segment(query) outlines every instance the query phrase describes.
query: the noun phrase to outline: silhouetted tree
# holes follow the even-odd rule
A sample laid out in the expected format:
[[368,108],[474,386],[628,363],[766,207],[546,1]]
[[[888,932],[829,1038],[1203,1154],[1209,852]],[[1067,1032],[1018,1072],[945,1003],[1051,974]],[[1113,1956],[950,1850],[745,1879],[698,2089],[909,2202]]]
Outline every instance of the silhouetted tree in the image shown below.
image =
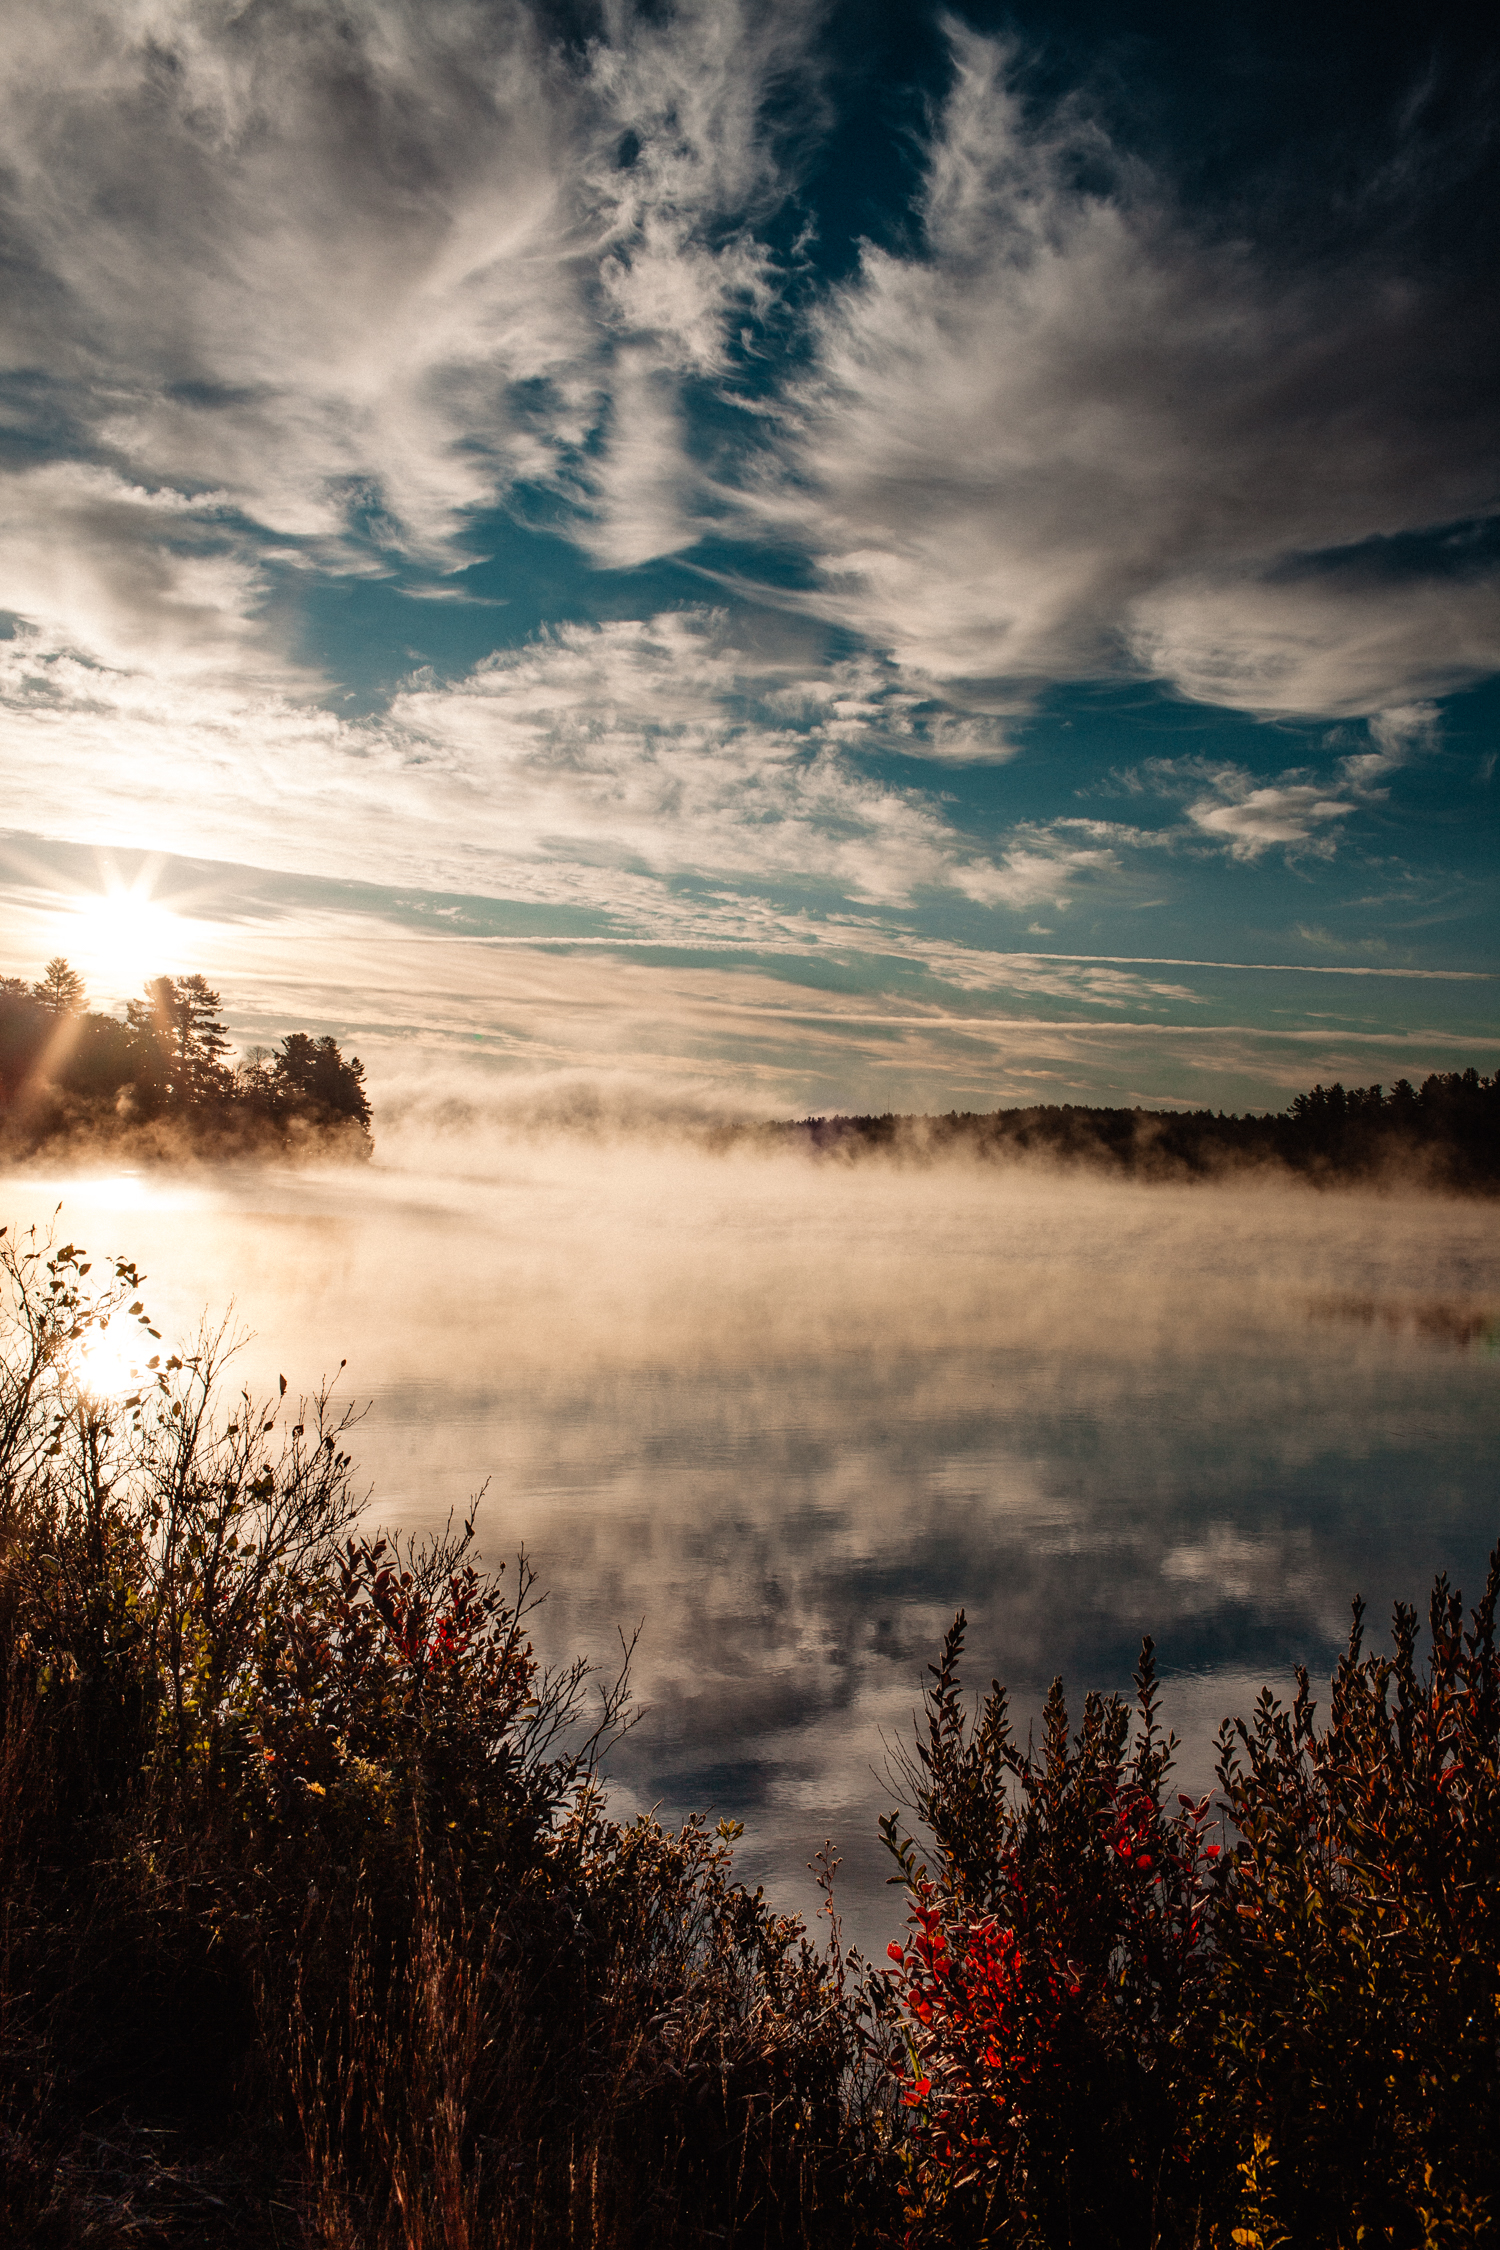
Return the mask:
[[351,1118],[363,1126],[370,1124],[371,1112],[363,1087],[364,1070],[357,1056],[346,1062],[331,1035],[316,1040],[306,1033],[294,1032],[283,1039],[273,1065],[278,1090],[304,1103],[312,1103],[331,1116]]
[[201,974],[175,979],[177,1053],[185,1098],[192,1105],[226,1091],[229,1074],[223,1059],[231,1047],[222,1019],[221,995],[210,989]]
[[161,977],[148,982],[144,999],[127,1004],[127,1021],[134,1040],[139,1086],[155,1091],[175,1108],[198,1108],[227,1094],[231,1076],[222,1059],[230,1045],[222,1020],[220,995],[198,974],[183,978]]
[[47,962],[43,975],[32,988],[32,995],[49,1014],[60,1017],[82,1011],[86,995],[84,981],[70,966],[64,957],[56,956]]
[[1403,1078],[1390,1089],[1319,1085],[1295,1097],[1283,1114],[1233,1116],[1065,1105],[922,1117],[831,1116],[762,1129],[844,1157],[882,1149],[923,1158],[962,1148],[992,1160],[1039,1154],[1051,1159],[1160,1178],[1218,1176],[1247,1164],[1276,1164],[1328,1185],[1399,1174],[1461,1192],[1500,1189],[1500,1073],[1486,1078],[1473,1069],[1428,1076],[1418,1090]]
[[82,980],[58,957],[35,984],[17,976],[0,977],[0,1130],[32,1148],[65,1134],[113,1132],[167,1116],[175,1132],[165,1144],[251,1151],[312,1133],[350,1155],[369,1152],[371,1112],[358,1059],[346,1061],[332,1037],[293,1032],[277,1051],[255,1046],[237,1066],[232,1061],[219,995],[201,975],[154,978],[120,1016],[84,1010]]

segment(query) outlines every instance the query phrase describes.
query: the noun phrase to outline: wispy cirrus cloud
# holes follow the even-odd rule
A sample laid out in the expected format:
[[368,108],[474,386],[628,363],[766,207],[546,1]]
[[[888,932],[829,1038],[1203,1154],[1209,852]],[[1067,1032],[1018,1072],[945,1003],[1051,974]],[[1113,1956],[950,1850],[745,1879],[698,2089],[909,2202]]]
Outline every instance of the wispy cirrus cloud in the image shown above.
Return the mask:
[[1232,761],[1154,761],[1149,769],[1150,783],[1164,793],[1184,796],[1187,819],[1200,835],[1225,844],[1234,859],[1253,860],[1275,845],[1296,856],[1332,857],[1345,823],[1362,808],[1384,801],[1391,776],[1435,741],[1438,721],[1434,706],[1418,703],[1373,714],[1368,725],[1369,748],[1341,754],[1325,776],[1295,768],[1267,781]]
[[168,828],[178,848],[286,868],[327,867],[331,833],[343,875],[584,906],[611,914],[620,930],[703,936],[713,924],[742,936],[753,892],[771,917],[799,917],[802,930],[850,905],[896,913],[935,893],[994,908],[1063,903],[1073,883],[1116,866],[1115,835],[1096,823],[1029,824],[991,843],[962,833],[930,794],[882,778],[854,753],[904,745],[923,721],[888,670],[859,658],[812,667],[803,648],[747,650],[723,613],[698,610],[598,625],[563,625],[450,681],[417,673],[382,713],[357,722],[283,692],[156,666],[93,663],[27,629],[0,643],[0,704],[17,761],[7,808],[13,825],[148,848]]
[[0,583],[4,607],[26,621],[28,646],[72,652],[112,670],[150,674],[162,682],[254,680],[286,692],[315,693],[321,682],[313,666],[299,663],[266,632],[260,618],[271,589],[264,559],[236,529],[234,503],[222,490],[196,491],[141,483],[102,463],[58,458],[0,473]]
[[1274,845],[1330,856],[1335,847],[1334,824],[1347,818],[1355,808],[1353,799],[1330,794],[1316,783],[1289,779],[1269,784],[1257,784],[1239,768],[1220,768],[1209,777],[1209,789],[1187,806],[1188,817],[1203,834],[1226,843],[1233,858],[1254,859]]
[[1472,308],[1446,296],[1442,277],[1392,271],[1372,256],[1332,275],[1286,267],[1246,242],[1195,228],[1165,182],[1115,148],[1082,103],[1029,115],[1016,88],[1017,48],[951,22],[955,80],[929,146],[919,249],[903,253],[867,244],[857,274],[814,312],[812,368],[790,393],[786,445],[796,482],[765,481],[757,499],[782,536],[805,538],[819,569],[815,607],[893,650],[914,674],[958,684],[998,709],[1024,702],[1043,682],[1141,669],[1165,676],[1192,698],[1252,711],[1353,714],[1453,689],[1500,665],[1494,571],[1383,579],[1359,547],[1493,510],[1500,424],[1473,353]]
[[[1226,858],[1317,879],[1319,924],[1343,927],[1333,893],[1436,726],[1435,699],[1496,669],[1494,314],[1463,261],[1402,259],[1369,228],[1352,252],[1312,258],[1295,227],[1257,239],[1113,140],[1091,95],[1042,101],[1024,44],[949,21],[915,68],[953,66],[937,93],[890,87],[926,137],[872,112],[853,197],[819,170],[823,129],[857,132],[853,18],[804,0],[597,0],[565,18],[534,0],[104,1],[13,0],[0,33],[0,707],[7,733],[7,822],[37,832],[512,904],[590,943],[803,955],[831,975],[1017,996],[1017,1005],[1199,1010],[1131,955],[1232,952],[1216,920]],[[1134,760],[1160,825],[1075,817],[1100,774]],[[1474,823],[1464,870],[1425,868],[1423,899],[1479,896]],[[1012,954],[1026,939],[1118,955],[1087,966]],[[857,204],[879,236],[848,258],[827,246]],[[1242,717],[1340,720],[1329,742]],[[1162,713],[1161,682],[1201,711]]]
[[[732,376],[743,332],[777,306],[784,273],[766,238],[826,117],[817,7],[688,0],[666,14],[609,7],[592,42],[565,50],[525,4],[362,0],[336,17],[283,0],[229,15],[203,0],[57,10],[20,0],[0,30],[1,210],[12,275],[0,321],[17,449],[0,472],[0,599],[62,645],[115,662],[121,647],[208,649],[237,676],[289,683],[297,582],[324,573],[439,572],[467,559],[475,520],[521,490],[547,495],[555,526],[597,562],[626,567],[687,547],[709,526],[798,549],[817,575],[813,606],[958,700],[955,716],[912,731],[908,748],[952,764],[996,755],[994,717],[1053,680],[1148,669],[1200,700],[1252,711],[1356,713],[1443,692],[1500,665],[1494,578],[1480,559],[1442,579],[1382,572],[1375,546],[1493,508],[1498,432],[1471,321],[1431,277],[1358,261],[1337,275],[1305,273],[1190,223],[1166,182],[1116,148],[1080,98],[1038,116],[1017,92],[1018,48],[949,23],[954,82],[931,132],[915,250],[866,249],[851,281],[801,293],[803,357],[758,360],[756,409],[734,443],[704,441],[694,389]],[[95,484],[56,487],[57,458]]]
[[6,223],[26,285],[9,297],[8,342],[49,368],[52,388],[37,410],[68,415],[75,438],[159,484],[224,490],[258,528],[335,552],[359,506],[390,536],[440,548],[461,512],[525,462],[535,442],[504,399],[510,383],[544,378],[587,352],[588,327],[568,265],[572,215],[563,202],[574,120],[528,14],[441,6],[422,14],[371,4],[335,17],[286,5],[230,16],[191,0],[60,13],[29,5],[9,12],[5,59]]
[[[787,156],[816,105],[815,10],[688,1],[663,21],[613,8],[601,38],[567,53],[525,5],[363,0],[335,14],[278,0],[249,12],[184,0],[58,10],[21,0],[0,29],[0,213],[11,263],[0,327],[16,435],[91,468],[95,489],[62,510],[56,580],[76,569],[113,582],[90,608],[31,567],[32,529],[50,500],[19,452],[0,474],[0,600],[40,626],[108,659],[123,633],[194,636],[170,581],[192,572],[161,511],[198,510],[197,556],[212,555],[240,643],[277,643],[265,573],[449,568],[468,559],[468,524],[523,483],[551,493],[570,532],[598,558],[629,563],[679,547],[694,535],[692,484],[678,385],[721,369],[736,321],[766,301],[767,259],[748,222],[785,194]],[[247,671],[253,649],[221,650]]]
[[[627,566],[686,547],[711,523],[800,547],[818,572],[817,608],[981,708],[1023,703],[1041,682],[1144,667],[1203,701],[1251,710],[1350,713],[1443,692],[1500,664],[1492,575],[1381,576],[1368,547],[1493,505],[1497,429],[1472,343],[1436,279],[1358,265],[1329,282],[1192,227],[1165,182],[1115,148],[1080,100],[1038,118],[1021,103],[1015,47],[950,24],[954,83],[931,135],[916,251],[867,248],[853,280],[808,300],[806,372],[764,376],[736,475],[695,439],[690,385],[727,377],[743,326],[764,319],[782,285],[762,224],[782,207],[823,117],[816,9],[689,1],[664,17],[615,8],[590,46],[565,54],[527,6],[366,0],[337,19],[283,1],[229,18],[202,0],[59,12],[22,0],[4,30],[4,218],[14,277],[1,321],[19,427],[114,484],[59,508],[58,579],[114,581],[65,600],[33,559],[50,495],[19,462],[6,483],[0,569],[12,608],[107,658],[121,634],[191,641],[215,610],[223,661],[285,668],[270,573],[452,567],[476,517],[522,486],[552,494],[559,527],[597,561]],[[911,746],[953,763],[992,747],[973,721],[916,733]],[[196,508],[190,551],[161,518]],[[208,605],[174,589],[192,575],[217,581]]]
[[[1282,578],[1276,574],[1176,578],[1131,603],[1125,622],[1127,643],[1142,668],[1168,678],[1186,695],[1202,703],[1265,714],[1361,716],[1462,688],[1500,669],[1500,585],[1491,571],[1374,582],[1346,567]],[[1414,477],[1411,514],[1421,510],[1421,483]]]

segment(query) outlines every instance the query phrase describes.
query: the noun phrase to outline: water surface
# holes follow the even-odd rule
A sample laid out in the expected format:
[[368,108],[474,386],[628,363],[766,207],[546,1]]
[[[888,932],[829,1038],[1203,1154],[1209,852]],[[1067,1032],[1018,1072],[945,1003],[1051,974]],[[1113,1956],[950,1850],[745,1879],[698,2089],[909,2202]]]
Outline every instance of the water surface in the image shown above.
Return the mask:
[[887,1801],[883,1745],[907,1727],[924,1668],[957,1606],[968,1610],[973,1683],[1005,1678],[1024,1718],[1059,1671],[1072,1689],[1126,1686],[1143,1632],[1155,1635],[1190,1781],[1208,1781],[1217,1721],[1302,1660],[1326,1674],[1357,1588],[1380,1620],[1394,1596],[1417,1598],[1440,1567],[1473,1593],[1500,1525],[1493,1463],[1500,1426],[1500,1212],[1483,1205],[1272,1188],[1133,1187],[956,1165],[915,1172],[621,1142],[510,1139],[398,1151],[361,1171],[7,1180],[1,1215],[29,1224],[62,1200],[65,1233],[140,1262],[157,1322],[175,1342],[234,1300],[246,1379],[309,1388],[346,1358],[345,1385],[370,1405],[356,1445],[379,1521],[426,1528],[488,1485],[480,1520],[490,1560],[526,1545],[551,1592],[538,1629],[547,1653],[612,1655],[619,1632],[643,1624],[634,1677],[648,1713],[612,1762],[616,1804],[743,1819],[742,1869],[791,1905],[809,1903],[806,1861],[827,1835],[843,1853],[847,1917],[866,1944],[883,1943],[894,1910],[874,1826]]

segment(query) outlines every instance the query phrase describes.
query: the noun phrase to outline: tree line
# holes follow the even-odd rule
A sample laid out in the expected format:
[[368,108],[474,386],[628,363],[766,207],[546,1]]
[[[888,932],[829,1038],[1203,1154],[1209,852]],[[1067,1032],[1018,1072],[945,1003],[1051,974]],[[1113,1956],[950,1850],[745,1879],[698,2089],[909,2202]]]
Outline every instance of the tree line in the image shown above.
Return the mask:
[[817,1117],[749,1129],[756,1134],[850,1158],[877,1151],[913,1158],[965,1151],[996,1160],[1032,1156],[1144,1178],[1203,1178],[1274,1166],[1327,1185],[1381,1178],[1406,1178],[1454,1192],[1494,1192],[1500,1188],[1500,1073],[1486,1077],[1471,1068],[1427,1076],[1418,1087],[1403,1078],[1390,1087],[1317,1086],[1296,1096],[1281,1113],[1227,1115],[1222,1111],[1173,1112],[1067,1104],[931,1116],[879,1115]]
[[359,1059],[345,1059],[333,1037],[291,1031],[272,1049],[257,1046],[236,1060],[223,1018],[222,996],[200,974],[155,977],[118,1017],[88,1007],[84,980],[60,955],[32,983],[15,976],[0,977],[0,1141],[30,1149],[58,1141],[129,1135],[144,1146],[205,1145],[244,1149],[297,1142],[368,1154],[372,1116]]

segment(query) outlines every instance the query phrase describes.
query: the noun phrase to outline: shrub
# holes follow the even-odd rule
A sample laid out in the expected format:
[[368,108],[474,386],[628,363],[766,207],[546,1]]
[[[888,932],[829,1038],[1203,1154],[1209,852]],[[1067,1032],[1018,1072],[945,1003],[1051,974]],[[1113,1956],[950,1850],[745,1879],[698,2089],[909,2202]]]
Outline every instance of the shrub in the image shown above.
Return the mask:
[[[1060,1683],[1048,1699],[1040,1751],[1016,1745],[998,1685],[970,1720],[959,1698],[962,1612],[945,1645],[904,1783],[935,1848],[924,1861],[893,1815],[883,1825],[908,1893],[908,1938],[894,1946],[881,2037],[912,2122],[902,2184],[909,2242],[1135,2245],[1469,2245],[1495,2239],[1500,2206],[1500,1690],[1494,1631],[1500,1548],[1467,1632],[1459,1598],[1440,1577],[1431,1596],[1427,1661],[1418,1666],[1416,1612],[1396,1606],[1393,1657],[1364,1653],[1360,1603],[1321,1727],[1304,1670],[1289,1709],[1265,1690],[1250,1722],[1227,1723],[1220,1737],[1220,1807],[1168,1793],[1173,1741],[1160,1733],[1151,1642],[1137,1672],[1137,1728],[1120,1699],[1090,1696],[1071,1740]],[[1216,1808],[1232,1845],[1207,1841]]]
[[1208,1805],[1168,1793],[1174,1739],[1161,1734],[1151,1642],[1146,1642],[1137,1679],[1139,1730],[1130,1741],[1130,1711],[1118,1698],[1089,1695],[1074,1738],[1059,1681],[1047,1699],[1040,1750],[1016,1743],[998,1682],[970,1722],[957,1683],[966,1622],[959,1612],[933,1676],[914,1756],[902,1761],[908,1794],[936,1849],[924,1862],[893,1812],[881,1824],[909,1894],[909,1938],[890,1947],[901,2038],[889,2056],[913,2120],[902,2187],[911,2240],[1008,2243],[1189,2241],[1221,2165],[1213,2136],[1198,2129],[1205,1988],[1212,1970],[1205,1923],[1215,1845],[1207,1841]]
[[128,1263],[94,1269],[80,1250],[0,1238],[0,1633],[0,2231],[42,2242],[157,2240],[173,2197],[210,2195],[224,2241],[285,2240],[368,2246],[697,2242],[716,2229],[752,2243],[846,2242],[879,2190],[866,2068],[845,1994],[846,1962],[733,1880],[729,1834],[609,1821],[597,1777],[599,1752],[627,1721],[627,1665],[587,1713],[588,1666],[542,1667],[527,1629],[536,1589],[523,1557],[513,1586],[476,1561],[474,1517],[423,1543],[365,1534],[346,1436],[352,1421],[326,1391],[292,1409],[286,1395],[221,1403],[222,1332],[164,1358]]
[[1466,1633],[1460,1598],[1440,1576],[1430,1597],[1428,1657],[1418,1667],[1416,1611],[1396,1605],[1393,1657],[1363,1653],[1361,1603],[1334,1677],[1329,1722],[1319,1728],[1305,1671],[1289,1710],[1264,1693],[1251,1721],[1223,1730],[1220,1781],[1239,1839],[1214,1915],[1218,1964],[1215,2062],[1240,2143],[1245,2241],[1470,2245],[1495,2238],[1500,2209],[1500,1692],[1494,1635],[1500,1548]]
[[1360,1607],[1321,1723],[1306,1678],[1221,1733],[1218,1803],[1176,1793],[1149,1640],[1133,1701],[1088,1695],[1074,1732],[1059,1682],[1024,1748],[997,1683],[971,1716],[961,1698],[962,1612],[947,1639],[899,1783],[929,1842],[882,1822],[907,1898],[907,1934],[878,1974],[734,1881],[734,1828],[609,1818],[599,1755],[629,1718],[626,1664],[591,1709],[588,1667],[544,1668],[529,1635],[537,1591],[524,1557],[510,1580],[479,1565],[473,1515],[423,1543],[367,1533],[347,1440],[353,1419],[331,1396],[222,1399],[223,1332],[164,1357],[132,1264],[0,1234],[0,2238],[42,2245],[306,2243],[332,2250],[549,2250],[549,2245],[942,2243],[1178,2250],[1484,2244],[1500,2214],[1500,1706],[1495,1637],[1500,1549],[1472,1619],[1440,1578],[1421,1659],[1416,1613],[1398,1605],[1391,1656],[1365,1652]]

